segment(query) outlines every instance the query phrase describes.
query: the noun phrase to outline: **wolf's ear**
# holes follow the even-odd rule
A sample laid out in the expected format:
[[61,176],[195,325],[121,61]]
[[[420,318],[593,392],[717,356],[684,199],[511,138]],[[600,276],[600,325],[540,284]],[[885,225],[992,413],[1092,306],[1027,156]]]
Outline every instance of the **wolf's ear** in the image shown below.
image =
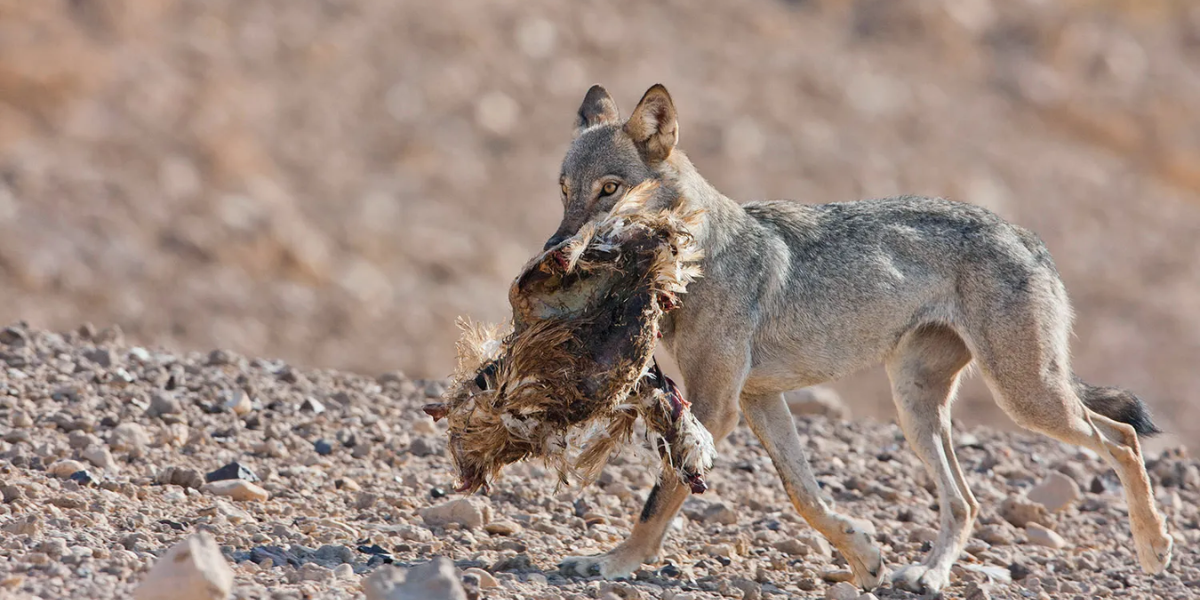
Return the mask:
[[607,91],[601,85],[593,85],[588,91],[578,111],[575,126],[575,135],[577,136],[584,130],[597,125],[616,124],[620,119],[616,103]]
[[633,140],[648,162],[653,163],[660,162],[668,157],[678,141],[678,128],[675,108],[668,92],[662,84],[655,84],[644,95],[624,126],[624,130]]

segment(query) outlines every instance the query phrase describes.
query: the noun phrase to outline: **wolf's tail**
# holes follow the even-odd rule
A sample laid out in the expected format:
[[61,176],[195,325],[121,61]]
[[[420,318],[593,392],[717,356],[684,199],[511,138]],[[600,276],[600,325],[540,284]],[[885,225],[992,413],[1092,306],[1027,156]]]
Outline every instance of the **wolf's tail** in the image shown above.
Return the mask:
[[1120,388],[1091,386],[1075,376],[1073,381],[1076,392],[1088,408],[1106,417],[1132,426],[1140,437],[1148,437],[1162,432],[1153,422],[1148,408],[1144,402],[1131,392]]

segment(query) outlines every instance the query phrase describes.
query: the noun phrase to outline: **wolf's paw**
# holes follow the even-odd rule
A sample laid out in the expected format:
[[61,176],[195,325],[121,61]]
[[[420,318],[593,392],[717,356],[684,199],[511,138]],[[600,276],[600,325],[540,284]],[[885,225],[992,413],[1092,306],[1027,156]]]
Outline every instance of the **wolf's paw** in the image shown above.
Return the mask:
[[623,552],[618,548],[603,554],[588,556],[567,557],[559,563],[559,570],[565,575],[598,576],[608,579],[628,578],[642,565],[643,561],[629,553]]
[[1148,535],[1135,537],[1138,557],[1143,570],[1149,574],[1156,575],[1164,572],[1169,565],[1172,557],[1173,545],[1173,540],[1166,532],[1161,529]]
[[937,594],[948,583],[949,575],[948,571],[930,568],[924,565],[914,564],[900,569],[891,576],[891,582],[895,587],[918,594]]
[[884,574],[884,568],[881,551],[871,540],[870,536],[861,530],[851,533],[850,549],[840,549],[847,560],[858,586],[865,590],[871,590],[878,586]]

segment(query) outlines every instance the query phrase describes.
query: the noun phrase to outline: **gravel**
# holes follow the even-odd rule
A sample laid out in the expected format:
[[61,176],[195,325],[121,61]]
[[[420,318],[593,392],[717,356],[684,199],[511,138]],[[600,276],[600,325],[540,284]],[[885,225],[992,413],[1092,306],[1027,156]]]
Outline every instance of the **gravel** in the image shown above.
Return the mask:
[[[0,369],[0,494],[0,595],[20,599],[39,597],[128,598],[173,547],[207,535],[233,574],[233,598],[365,598],[368,577],[384,599],[402,586],[445,585],[446,564],[466,597],[560,599],[605,598],[850,598],[845,562],[792,509],[764,452],[744,425],[721,444],[710,492],[690,498],[670,532],[659,562],[643,566],[629,582],[610,582],[561,575],[555,565],[566,555],[600,552],[623,540],[654,480],[641,455],[630,450],[616,457],[594,487],[557,489],[545,466],[523,462],[508,470],[488,497],[457,497],[444,449],[418,454],[410,451],[418,439],[440,440],[444,432],[421,411],[430,382],[391,375],[378,379],[222,353],[222,360],[147,348],[145,359],[122,367],[85,358],[100,349],[125,357],[131,349],[115,341],[97,342],[73,332],[57,333],[13,326],[24,366]],[[1167,575],[1143,576],[1132,550],[1124,500],[1110,488],[1079,492],[1079,499],[1052,513],[1027,497],[1032,488],[1064,487],[1065,472],[1083,482],[1113,477],[1096,456],[1040,438],[979,428],[960,433],[972,442],[957,451],[983,512],[946,595],[977,598],[1060,597],[1191,598],[1200,586],[1200,567],[1188,549],[1200,544],[1198,462],[1178,447],[1149,458],[1150,474],[1177,542],[1176,558]],[[923,471],[893,423],[805,416],[795,421],[826,494],[840,509],[871,522],[891,568],[919,560],[938,526],[936,500]],[[92,468],[84,459],[83,434],[104,441],[116,469]],[[262,405],[240,416],[220,402],[234,389],[248,390]],[[315,441],[347,440],[347,431],[368,454],[318,453]],[[159,414],[146,409],[171,380],[179,411]],[[872,592],[877,599],[916,597],[885,586]],[[326,407],[320,413],[302,407],[309,397]],[[436,556],[447,559],[435,569],[420,569]],[[12,431],[28,432],[28,437],[10,441]],[[90,483],[73,476],[86,470]]]

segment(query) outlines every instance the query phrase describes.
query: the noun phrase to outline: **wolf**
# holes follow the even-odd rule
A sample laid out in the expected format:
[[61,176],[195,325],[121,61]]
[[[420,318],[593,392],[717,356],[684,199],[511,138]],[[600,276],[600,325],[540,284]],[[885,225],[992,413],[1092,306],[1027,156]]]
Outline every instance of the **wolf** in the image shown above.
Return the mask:
[[[1034,234],[976,205],[936,198],[908,196],[813,205],[787,201],[735,202],[711,186],[678,147],[679,125],[673,100],[664,85],[649,87],[628,118],[623,120],[611,95],[599,84],[588,89],[576,116],[573,138],[561,166],[562,221],[544,248],[553,248],[586,224],[602,219],[627,190],[651,179],[656,182],[657,203],[669,207],[685,201],[706,214],[693,233],[702,252],[702,277],[690,285],[680,307],[663,317],[661,343],[677,364],[696,416],[717,441],[728,435],[742,416],[770,456],[792,503],[805,520],[843,554],[860,588],[873,589],[888,575],[879,550],[861,521],[837,512],[822,496],[782,393],[830,381],[882,362],[887,370],[901,429],[937,486],[940,534],[921,563],[894,570],[892,585],[919,593],[936,593],[945,586],[981,509],[955,456],[951,435],[951,405],[964,370],[974,363],[1000,407],[1021,427],[1097,452],[1114,468],[1124,488],[1139,562],[1144,570],[1157,575],[1170,564],[1173,542],[1155,505],[1138,438],[1158,432],[1144,403],[1130,391],[1087,384],[1072,372],[1068,342],[1074,317],[1065,288],[1045,244]],[[562,571],[613,578],[625,577],[659,554],[666,530],[690,492],[677,478],[663,477],[650,493],[628,538],[604,554],[563,559]]]

